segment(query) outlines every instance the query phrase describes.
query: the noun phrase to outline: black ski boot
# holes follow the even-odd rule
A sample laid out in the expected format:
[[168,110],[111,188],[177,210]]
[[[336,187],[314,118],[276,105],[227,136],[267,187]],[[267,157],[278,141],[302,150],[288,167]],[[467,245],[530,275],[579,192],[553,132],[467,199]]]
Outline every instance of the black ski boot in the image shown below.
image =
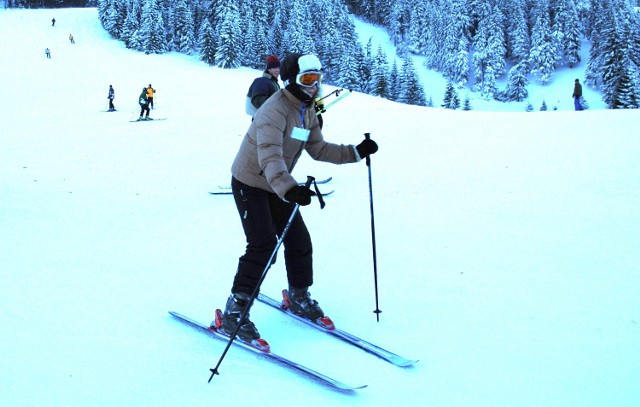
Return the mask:
[[[220,328],[228,335],[233,335],[237,327],[243,312],[246,306],[249,306],[250,295],[243,293],[232,293],[228,299],[226,305],[222,318],[222,324]],[[260,334],[254,324],[249,320],[249,313],[248,311],[238,331],[238,337],[245,342],[250,343],[260,338]]]
[[289,286],[289,290],[286,294],[289,300],[287,306],[295,314],[312,321],[316,321],[324,316],[324,312],[319,306],[317,301],[312,299],[308,291],[308,287],[302,288],[296,288]]

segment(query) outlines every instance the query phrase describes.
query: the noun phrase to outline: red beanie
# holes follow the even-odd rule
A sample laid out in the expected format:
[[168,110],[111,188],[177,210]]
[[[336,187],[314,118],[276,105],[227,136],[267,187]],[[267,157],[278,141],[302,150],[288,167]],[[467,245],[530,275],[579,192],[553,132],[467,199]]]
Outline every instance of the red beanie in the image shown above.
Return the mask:
[[280,61],[277,56],[271,55],[267,57],[266,60],[267,66],[266,64],[266,69],[278,68],[281,66]]

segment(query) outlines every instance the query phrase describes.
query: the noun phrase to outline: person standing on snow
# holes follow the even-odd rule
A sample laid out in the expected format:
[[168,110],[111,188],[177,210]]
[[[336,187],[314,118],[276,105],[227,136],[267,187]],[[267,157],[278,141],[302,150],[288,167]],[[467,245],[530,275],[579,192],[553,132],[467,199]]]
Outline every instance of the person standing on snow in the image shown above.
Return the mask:
[[[303,150],[316,160],[339,164],[357,162],[376,152],[379,146],[372,140],[366,139],[356,146],[330,143],[324,140],[313,104],[315,96],[320,93],[322,74],[322,65],[315,55],[290,54],[283,60],[280,72],[282,79],[287,83],[285,89],[272,95],[256,113],[232,165],[232,190],[247,242],[245,253],[241,256],[222,318],[222,329],[230,336],[239,325],[238,335],[241,340],[251,343],[260,337],[258,330],[250,320],[248,310],[245,319],[239,321],[244,309],[251,306],[250,300],[283,230],[296,205],[309,205],[314,194],[309,188],[299,185],[291,173]],[[312,250],[311,238],[299,210],[292,221],[283,241],[285,262],[288,284],[287,294],[291,301],[290,309],[295,313],[309,320],[316,321],[325,315],[317,302],[311,298],[308,289],[313,284]]]
[[113,89],[112,85],[109,85],[108,95],[109,103],[109,107],[108,111],[110,111],[111,112],[116,110],[114,105],[113,102],[115,96],[114,87]]
[[[148,92],[147,87],[143,88],[141,93],[139,97],[139,105],[141,106],[141,110],[140,115],[138,120],[152,120],[149,116],[150,111],[149,107],[148,98]],[[143,113],[144,115],[146,111],[146,114],[143,118]]]
[[154,96],[156,91],[152,86],[150,83],[147,89],[147,98],[150,109],[153,109],[154,107]]
[[52,26],[55,26],[55,23],[56,21],[54,17],[51,21],[52,21]]
[[262,76],[255,79],[252,83],[248,91],[246,99],[245,108],[246,113],[251,116],[254,116],[256,112],[270,96],[281,90],[278,81],[281,64],[279,59],[275,55],[271,55],[266,58],[266,66]]
[[582,111],[583,109],[581,102],[582,92],[582,87],[579,81],[579,79],[575,79],[575,82],[573,94],[575,110],[578,111]]
[[74,36],[71,34],[69,34],[69,39],[71,44],[75,44]]
[[50,48],[46,48],[45,50],[45,54],[48,59],[52,58],[51,57],[51,53],[49,49]]

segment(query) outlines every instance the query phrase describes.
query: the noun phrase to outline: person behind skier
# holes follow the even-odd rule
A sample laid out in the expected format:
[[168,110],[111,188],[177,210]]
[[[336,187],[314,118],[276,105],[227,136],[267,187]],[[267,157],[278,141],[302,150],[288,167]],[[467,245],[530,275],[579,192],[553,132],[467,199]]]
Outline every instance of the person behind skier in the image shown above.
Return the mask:
[[55,26],[56,19],[54,18],[52,18],[51,22],[52,20],[52,26]]
[[138,120],[152,120],[149,116],[150,111],[149,107],[148,98],[147,94],[148,96],[147,87],[143,88],[141,93],[139,97],[139,105],[141,106],[141,110],[140,115]]
[[45,54],[48,59],[52,58],[51,57],[51,53],[49,49],[50,48],[46,48],[45,50]]
[[266,66],[262,75],[253,81],[249,89],[246,97],[245,110],[248,115],[254,116],[256,112],[264,103],[269,97],[280,90],[280,86],[278,82],[278,77],[280,73],[281,64],[279,58],[273,55],[271,55],[266,58]]
[[[247,242],[245,253],[240,257],[230,294],[222,317],[222,329],[230,336],[239,325],[238,337],[249,344],[260,337],[258,330],[250,320],[248,310],[245,320],[239,321],[245,307],[251,307],[251,296],[255,289],[282,232],[296,205],[309,205],[314,194],[309,188],[299,185],[291,173],[303,150],[315,160],[337,164],[357,162],[376,152],[379,146],[372,140],[366,139],[356,146],[330,143],[324,140],[313,105],[314,98],[319,92],[322,82],[322,65],[315,55],[290,54],[283,60],[280,72],[286,87],[269,98],[256,113],[232,164],[232,190]],[[291,311],[314,322],[325,315],[317,301],[311,298],[308,289],[313,284],[312,245],[309,233],[301,214],[297,212],[283,241],[285,266],[288,280],[288,295],[291,300]]]
[[69,34],[69,39],[71,44],[75,44],[74,36],[71,34]]
[[154,107],[154,96],[156,91],[152,86],[150,83],[149,86],[147,88],[147,98],[149,105],[150,109],[153,109]]
[[110,111],[111,112],[116,110],[114,105],[113,102],[115,96],[114,87],[113,89],[112,85],[109,85],[108,95],[109,103],[109,107],[108,111]]
[[582,92],[582,86],[579,81],[579,79],[575,79],[575,82],[574,89],[572,97],[574,98],[574,106],[576,111],[582,111],[583,109],[581,102]]

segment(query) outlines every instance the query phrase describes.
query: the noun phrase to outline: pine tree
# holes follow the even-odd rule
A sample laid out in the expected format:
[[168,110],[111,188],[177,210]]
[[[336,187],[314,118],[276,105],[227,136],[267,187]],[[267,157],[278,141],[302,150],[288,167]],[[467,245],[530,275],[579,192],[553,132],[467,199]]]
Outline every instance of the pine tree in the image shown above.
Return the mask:
[[187,54],[190,54],[193,50],[195,42],[194,23],[191,12],[185,0],[178,0],[176,5],[174,17],[174,49],[179,52]]
[[550,21],[550,11],[549,0],[540,0],[533,9],[534,17],[535,21],[532,29],[531,44],[529,59],[532,74],[537,77],[541,84],[546,84],[549,82],[559,58],[558,56],[557,43],[552,36]]
[[415,105],[424,106],[426,105],[426,99],[424,91],[421,85],[417,74],[414,67],[413,62],[410,56],[404,58],[402,69],[402,77],[401,88],[399,93],[398,102]]
[[518,62],[522,61],[528,58],[530,50],[530,40],[528,32],[526,5],[524,0],[511,0],[508,4],[506,11],[507,28],[506,31],[506,41],[507,57],[511,58]]
[[358,62],[359,65],[358,70],[359,81],[360,85],[360,91],[364,93],[370,93],[370,79],[372,75],[372,67],[374,63],[373,60],[374,60],[372,52],[372,38],[370,38],[364,48],[363,53],[361,58]]
[[298,52],[304,54],[316,54],[314,41],[309,34],[313,32],[311,13],[309,9],[309,3],[300,1],[295,1],[290,11],[288,23],[283,40],[283,44],[284,48],[291,52]]
[[631,47],[634,43],[632,29],[636,27],[632,10],[625,1],[621,0],[607,12],[605,19],[609,23],[602,33],[604,37],[601,50],[602,55],[599,59],[602,64],[603,99],[610,108],[636,108],[640,93],[638,75],[638,69],[634,62],[634,51]]
[[339,73],[339,77],[336,81],[336,85],[350,90],[363,92],[363,86],[362,77],[361,75],[364,55],[361,48],[356,43],[352,43],[351,47],[351,51],[346,50],[341,59],[341,68]]
[[474,89],[479,90],[484,98],[488,100],[492,99],[496,93],[496,79],[504,73],[506,50],[503,34],[503,16],[497,5],[491,10],[488,9],[480,18],[477,31],[474,40],[475,52],[473,56],[475,83]]
[[124,39],[125,45],[128,48],[136,50],[142,50],[142,42],[139,34],[140,24],[141,6],[138,1],[132,1],[128,10],[124,25],[122,29],[122,38]]
[[540,111],[547,111],[548,109],[546,102],[546,100],[545,102],[543,99],[542,104],[540,108]]
[[208,19],[204,19],[200,29],[199,38],[200,38],[199,45],[201,60],[210,65],[214,65],[215,63],[216,42],[215,33],[213,29],[210,24]]
[[390,95],[388,90],[389,86],[388,82],[389,74],[387,67],[388,64],[386,55],[383,51],[381,46],[379,46],[376,56],[373,62],[369,87],[371,95],[387,98]]
[[472,110],[471,105],[471,103],[469,97],[467,96],[464,101],[463,108],[464,111],[468,111]]
[[580,41],[581,33],[577,9],[573,0],[556,0],[555,7],[555,12],[554,25],[561,38],[560,43],[564,60],[571,68],[580,62]]
[[400,74],[398,68],[397,61],[395,57],[389,74],[389,81],[388,98],[393,101],[397,101],[399,99],[401,86],[401,81]]
[[242,58],[241,49],[239,42],[240,34],[240,16],[237,5],[234,0],[229,0],[225,5],[225,11],[222,15],[221,24],[219,32],[219,41],[213,63],[219,67],[227,69],[236,68],[240,66],[240,62]]
[[533,106],[530,101],[528,101],[526,107],[526,112],[533,112],[534,110]]
[[287,45],[285,43],[286,28],[288,19],[288,9],[282,8],[276,8],[273,18],[273,22],[270,26],[269,30],[270,48],[270,53],[284,56],[291,51],[287,49]]
[[248,66],[257,69],[265,69],[265,57],[273,53],[270,48],[269,27],[265,22],[270,21],[268,4],[263,0],[241,0],[238,4],[239,12],[241,17],[240,22],[240,29],[242,34],[240,41],[242,58],[241,65]]
[[[409,0],[394,0],[390,8],[390,17],[388,21],[388,30],[390,37],[397,49],[401,49],[405,47],[407,43],[407,39],[409,36],[410,28],[412,24],[411,17],[411,10],[413,1]],[[404,54],[399,51],[400,56]]]
[[449,81],[446,86],[443,101],[443,107],[449,109],[457,109],[457,103],[458,97],[457,93],[453,84]]
[[445,77],[455,83],[462,87],[469,80],[469,39],[470,19],[465,8],[465,3],[461,0],[455,0],[446,5],[446,11],[443,17],[447,22],[443,31],[444,37],[442,41],[442,47],[439,51],[439,69],[441,69]]
[[98,16],[102,26],[111,36],[115,38],[119,38],[118,22],[117,19],[118,15],[116,5],[116,0],[100,0],[98,4]]
[[161,54],[167,51],[167,47],[162,16],[155,0],[147,0],[143,8],[142,13],[141,25],[139,31],[139,35],[141,39],[142,49],[146,54]]

